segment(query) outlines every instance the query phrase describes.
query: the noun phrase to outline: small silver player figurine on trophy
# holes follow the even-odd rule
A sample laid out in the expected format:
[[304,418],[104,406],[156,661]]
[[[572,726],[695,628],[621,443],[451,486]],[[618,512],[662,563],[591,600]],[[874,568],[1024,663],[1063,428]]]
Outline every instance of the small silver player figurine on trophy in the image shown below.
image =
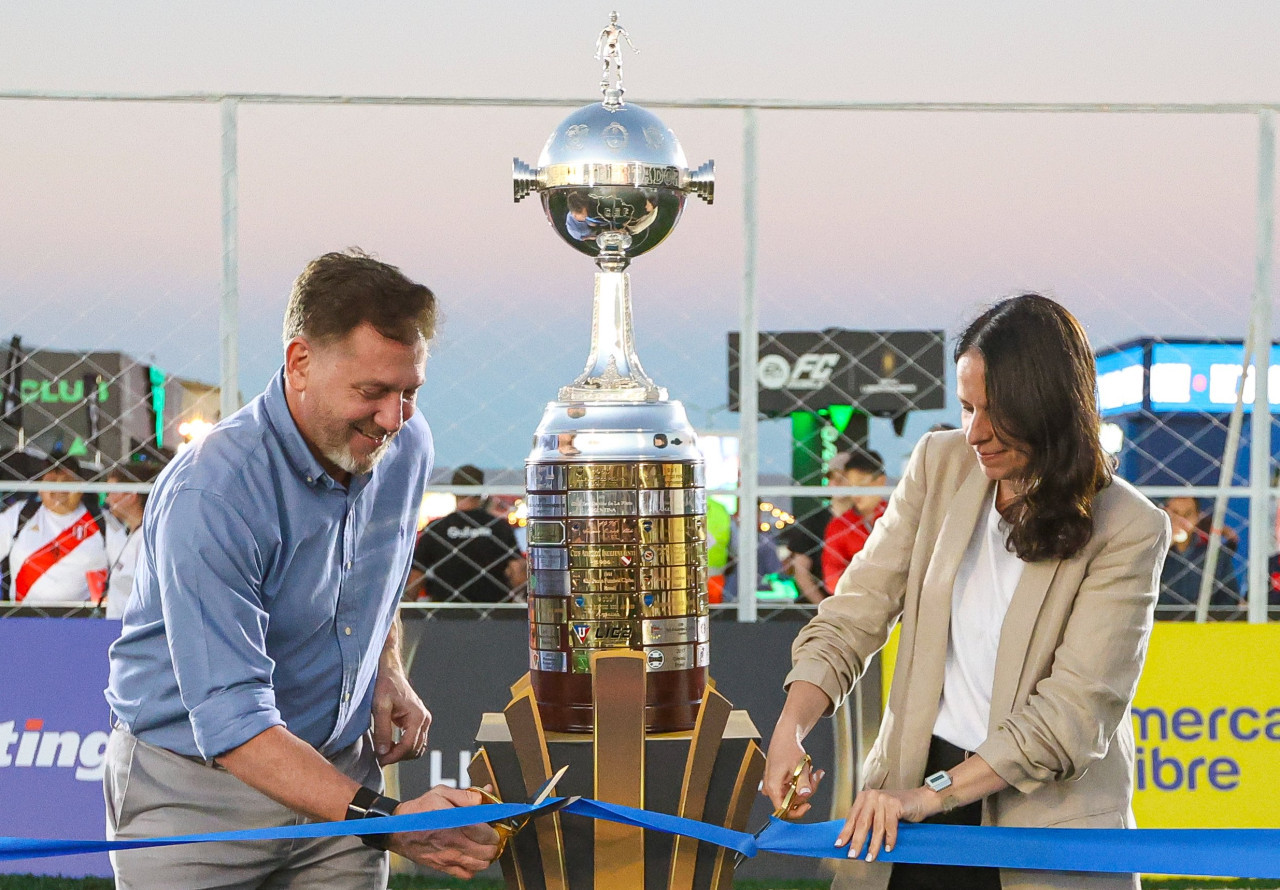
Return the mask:
[[[624,91],[622,84],[622,55],[619,40],[624,39],[633,52],[639,52],[632,42],[626,29],[617,24],[617,11],[610,13],[610,23],[602,31],[597,40],[595,58],[603,63],[601,89],[608,99],[611,90],[615,90],[619,100]],[[612,64],[615,83],[610,82],[610,68]]]

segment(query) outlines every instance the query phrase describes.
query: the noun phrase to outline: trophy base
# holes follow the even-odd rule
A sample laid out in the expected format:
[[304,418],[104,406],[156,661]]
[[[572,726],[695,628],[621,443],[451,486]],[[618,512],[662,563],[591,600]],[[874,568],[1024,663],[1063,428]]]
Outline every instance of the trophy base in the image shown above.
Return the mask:
[[[567,734],[585,734],[593,732],[593,709],[589,706],[538,704],[546,731]],[[668,733],[691,730],[695,724],[699,705],[695,704],[666,707],[645,707],[646,731],[652,733]]]
[[[590,733],[595,729],[595,709],[593,701],[593,677],[589,674],[569,674],[541,671],[530,671],[530,678],[544,729],[549,732]],[[660,733],[687,731],[694,728],[707,684],[707,668],[662,673],[649,673],[646,677],[645,732]]]
[[[595,715],[591,734],[546,732],[527,676],[513,687],[513,699],[502,714],[485,714],[476,740],[481,746],[469,769],[473,785],[492,784],[501,800],[525,800],[562,765],[570,767],[554,791],[556,796],[582,795],[606,802],[684,817],[744,831],[763,774],[764,762],[756,728],[745,711],[736,710],[709,683],[698,711],[693,731],[648,734],[644,730],[645,668],[643,654],[622,651],[593,657]],[[720,847],[654,831],[555,812],[535,819],[512,839],[499,859],[507,888],[517,890],[731,890],[735,854]]]

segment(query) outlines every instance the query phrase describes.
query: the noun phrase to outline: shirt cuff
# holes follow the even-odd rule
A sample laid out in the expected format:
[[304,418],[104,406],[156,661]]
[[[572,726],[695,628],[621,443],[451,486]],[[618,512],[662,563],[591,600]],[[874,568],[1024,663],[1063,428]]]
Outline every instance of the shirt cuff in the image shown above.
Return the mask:
[[798,680],[805,681],[819,687],[831,701],[832,707],[825,712],[824,716],[831,714],[841,703],[846,695],[833,670],[821,661],[805,660],[795,664],[784,680],[784,689],[788,689],[792,683]]
[[255,684],[226,689],[205,700],[189,712],[196,745],[204,758],[213,758],[240,746],[268,729],[285,724],[274,702],[274,690],[270,687]]

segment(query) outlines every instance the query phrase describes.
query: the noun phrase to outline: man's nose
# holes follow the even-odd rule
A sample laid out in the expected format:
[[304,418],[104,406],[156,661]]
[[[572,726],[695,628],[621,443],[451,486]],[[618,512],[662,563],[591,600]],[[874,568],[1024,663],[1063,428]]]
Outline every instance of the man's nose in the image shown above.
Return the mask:
[[389,433],[396,433],[412,413],[412,404],[407,402],[397,393],[383,400],[374,416],[374,421],[380,428]]

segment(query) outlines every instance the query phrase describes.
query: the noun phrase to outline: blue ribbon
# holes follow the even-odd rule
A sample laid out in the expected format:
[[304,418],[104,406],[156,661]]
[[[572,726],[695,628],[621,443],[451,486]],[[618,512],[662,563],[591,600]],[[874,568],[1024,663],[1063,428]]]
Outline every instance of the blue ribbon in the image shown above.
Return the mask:
[[0,861],[167,846],[213,841],[244,841],[296,839],[448,829],[539,813],[556,802],[553,798],[536,807],[521,803],[479,805],[352,821],[313,823],[281,827],[159,837],[142,840],[66,840],[0,837]]
[[583,798],[565,807],[562,812],[655,830],[665,833],[684,836],[710,843],[733,850],[745,856],[754,857],[759,847],[753,835],[699,821]]
[[[1213,877],[1280,878],[1280,829],[1051,829],[905,824],[899,825],[897,847],[879,857],[883,861],[1043,870],[1174,874]],[[536,808],[526,804],[492,804],[370,819],[122,841],[41,839],[0,837],[0,861],[214,841],[238,841],[330,837],[360,834],[439,830],[523,816],[534,816],[560,802],[554,797]],[[683,836],[721,846],[751,858],[759,851],[819,858],[845,858],[849,850],[833,846],[843,821],[799,824],[773,819],[758,837],[697,821],[583,798],[568,805],[562,812]]]
[[[987,827],[903,823],[898,826],[898,841],[893,851],[879,853],[879,861],[999,867],[1016,869],[1164,874],[1212,877],[1280,878],[1280,829],[1087,829]],[[844,820],[800,825],[773,819],[757,839],[758,849],[776,853],[821,858],[845,858],[849,849],[833,847]]]

